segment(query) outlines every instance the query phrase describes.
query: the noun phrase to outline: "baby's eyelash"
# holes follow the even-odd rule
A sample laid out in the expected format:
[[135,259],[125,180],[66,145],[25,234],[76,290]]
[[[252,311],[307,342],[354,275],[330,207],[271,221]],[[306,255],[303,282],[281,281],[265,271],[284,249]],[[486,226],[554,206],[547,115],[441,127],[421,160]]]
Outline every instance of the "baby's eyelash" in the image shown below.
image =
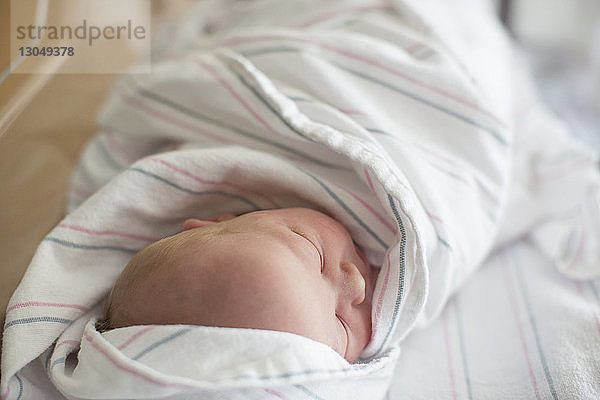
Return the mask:
[[319,254],[320,262],[321,273],[323,273],[324,265],[324,261],[323,256],[321,252],[313,242],[309,240],[311,243],[315,248],[318,254]]
[[323,273],[324,265],[324,261],[323,256],[321,252],[314,242],[302,235],[299,236],[301,236],[311,243],[311,244],[315,249],[317,252],[319,256],[320,262],[320,269],[321,273]]
[[319,256],[320,262],[320,267],[321,273],[323,273],[324,265],[324,259],[322,253],[313,241],[308,238],[303,234],[299,232],[292,228],[291,227],[291,231],[300,236],[306,240],[314,247],[317,252]]

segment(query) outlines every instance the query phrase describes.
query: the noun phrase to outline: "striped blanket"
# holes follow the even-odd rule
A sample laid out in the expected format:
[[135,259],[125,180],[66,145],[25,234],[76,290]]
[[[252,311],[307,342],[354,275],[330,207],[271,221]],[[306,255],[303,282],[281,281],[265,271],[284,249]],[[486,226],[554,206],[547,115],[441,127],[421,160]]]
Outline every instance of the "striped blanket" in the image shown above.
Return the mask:
[[[599,178],[593,167],[596,155],[568,139],[559,125],[547,119],[513,56],[511,46],[485,10],[405,1],[255,1],[203,1],[159,36],[151,75],[128,73],[116,84],[99,116],[99,134],[86,148],[69,193],[69,215],[44,239],[7,309],[2,358],[2,399],[108,398],[321,399],[376,399],[385,397],[393,377],[400,347],[410,333],[435,321],[452,294],[479,268],[492,251],[526,234],[570,276],[589,279],[599,273],[592,209],[579,206],[586,198],[593,204]],[[381,267],[374,294],[372,339],[358,363],[350,364],[322,344],[288,333],[190,326],[135,326],[99,333],[93,327],[112,284],[133,254],[153,241],[179,231],[183,219],[295,206],[320,208],[345,225],[372,264]]]

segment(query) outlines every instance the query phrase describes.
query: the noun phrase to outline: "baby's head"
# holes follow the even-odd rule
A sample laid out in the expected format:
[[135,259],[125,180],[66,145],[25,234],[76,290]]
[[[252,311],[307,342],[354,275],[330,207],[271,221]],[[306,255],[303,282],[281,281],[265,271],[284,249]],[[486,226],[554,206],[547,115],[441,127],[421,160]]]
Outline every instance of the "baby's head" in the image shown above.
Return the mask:
[[307,208],[290,208],[253,212],[239,216],[223,215],[211,221],[189,219],[185,221],[182,232],[153,243],[135,255],[116,282],[110,297],[106,319],[108,328],[150,324],[187,324],[222,327],[274,330],[298,334],[328,345],[350,362],[354,362],[368,343],[371,335],[371,300],[377,271],[368,264],[343,225],[324,214]]

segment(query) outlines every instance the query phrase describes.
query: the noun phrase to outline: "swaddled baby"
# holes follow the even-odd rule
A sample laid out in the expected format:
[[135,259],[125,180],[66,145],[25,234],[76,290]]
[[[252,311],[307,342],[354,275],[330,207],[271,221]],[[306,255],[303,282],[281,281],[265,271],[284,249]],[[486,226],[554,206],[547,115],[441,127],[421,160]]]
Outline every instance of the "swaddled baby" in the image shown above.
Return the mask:
[[332,218],[320,212],[305,208],[289,208],[253,212],[236,217],[230,214],[222,215],[210,221],[189,219],[184,222],[182,232],[149,245],[134,256],[116,282],[110,297],[106,319],[97,324],[100,330],[133,325],[181,324],[273,330],[295,333],[328,345],[350,362],[354,362],[369,342],[371,331],[371,302],[377,270],[371,267],[344,227]]
[[[152,65],[152,73],[125,77],[116,85],[99,116],[100,133],[86,149],[74,178],[70,215],[45,238],[11,303],[3,340],[10,352],[3,352],[2,394],[9,399],[103,398],[302,399],[381,399],[386,396],[402,340],[437,317],[448,299],[478,267],[499,240],[524,233],[547,204],[532,195],[529,207],[511,214],[511,169],[521,149],[514,149],[511,113],[499,104],[514,97],[510,63],[502,61],[508,50],[478,39],[485,33],[472,14],[461,16],[462,7],[446,6],[444,2],[290,1],[273,0],[257,2],[198,2],[198,6],[232,4],[228,17],[210,19],[204,7],[190,10],[181,30]],[[228,211],[242,216],[222,215],[213,221],[186,220],[184,231],[140,249],[155,238],[176,231],[184,217],[220,215]],[[353,238],[381,270],[379,279],[354,245]],[[325,211],[336,220],[311,209],[285,208],[299,204]],[[114,285],[106,315],[100,304]],[[98,327],[110,331],[100,334],[94,327],[97,317],[104,317]],[[35,395],[43,381],[48,396]],[[526,191],[516,188],[515,205]]]

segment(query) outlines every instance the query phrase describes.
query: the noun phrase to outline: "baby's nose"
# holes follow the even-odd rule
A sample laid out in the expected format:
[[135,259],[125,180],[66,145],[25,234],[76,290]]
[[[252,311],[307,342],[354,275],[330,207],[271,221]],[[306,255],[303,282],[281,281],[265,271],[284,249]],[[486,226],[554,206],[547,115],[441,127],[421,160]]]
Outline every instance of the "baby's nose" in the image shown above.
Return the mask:
[[341,281],[343,293],[346,299],[353,305],[360,305],[365,299],[366,282],[357,266],[353,263],[349,262],[342,262],[340,266],[341,274]]

